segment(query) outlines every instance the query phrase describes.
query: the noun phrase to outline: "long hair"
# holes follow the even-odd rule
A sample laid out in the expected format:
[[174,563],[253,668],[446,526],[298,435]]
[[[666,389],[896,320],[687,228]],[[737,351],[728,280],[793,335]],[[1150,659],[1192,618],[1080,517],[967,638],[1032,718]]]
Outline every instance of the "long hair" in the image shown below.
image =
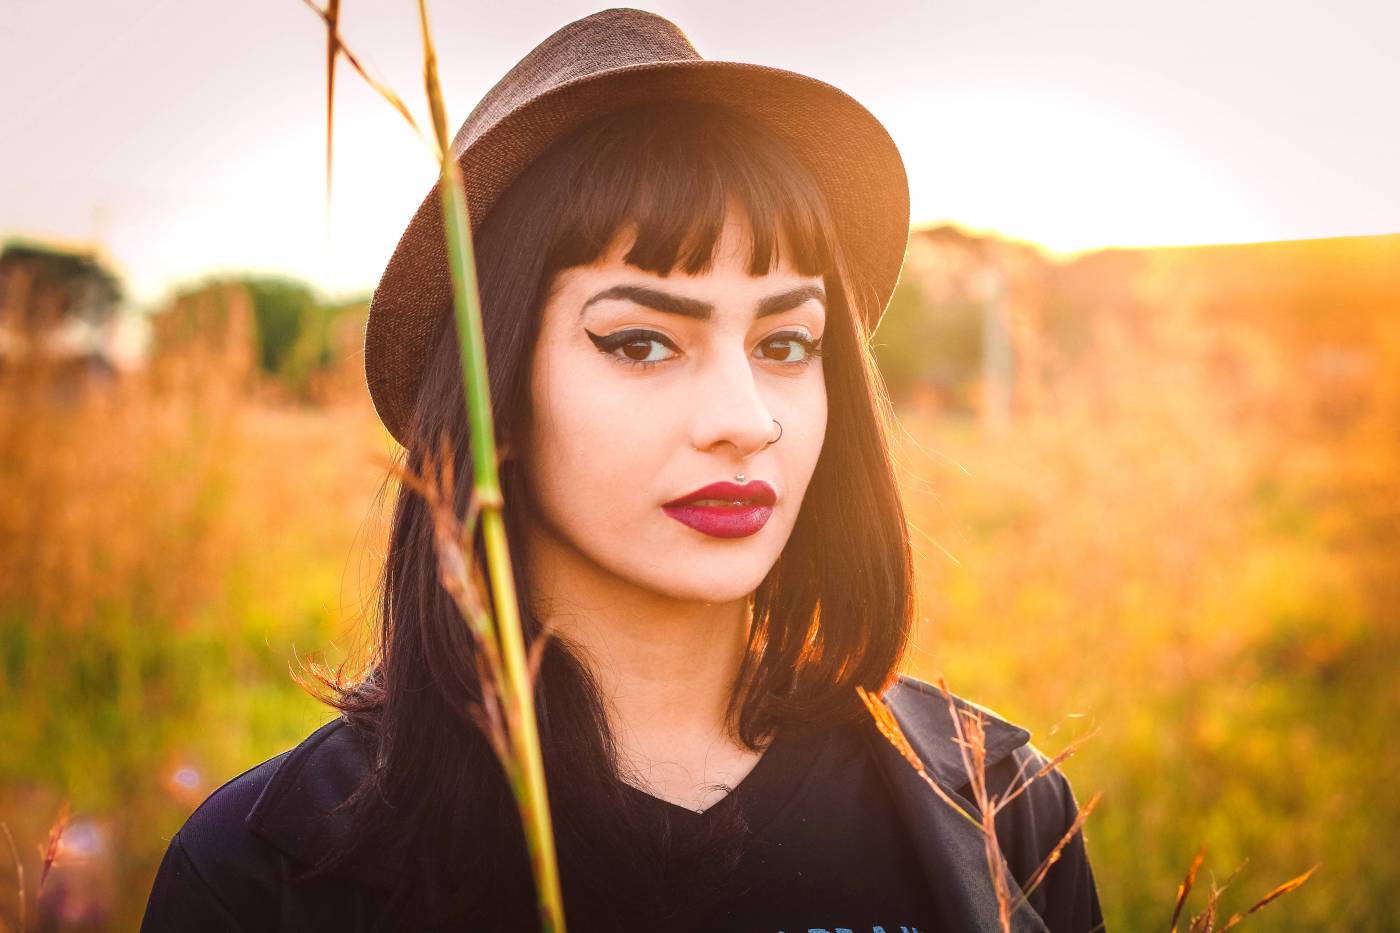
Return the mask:
[[[783,257],[803,274],[823,276],[829,301],[823,367],[829,401],[826,437],[790,540],[753,596],[752,625],[727,710],[731,730],[750,750],[762,749],[778,729],[822,728],[863,714],[853,689],[887,687],[906,646],[913,610],[909,540],[887,442],[889,407],[867,345],[871,290],[846,262],[823,195],[800,161],[775,137],[737,113],[716,106],[667,104],[633,107],[585,123],[528,166],[484,219],[475,239],[495,424],[502,449],[517,449],[530,424],[530,364],[545,296],[555,272],[596,260],[625,226],[636,232],[626,262],[662,275],[678,267],[693,275],[710,267],[729,204],[743,208],[751,233],[750,270],[763,275],[785,243],[795,255]],[[505,877],[528,878],[529,867],[509,787],[468,710],[481,699],[472,637],[438,579],[431,517],[419,496],[404,488],[397,493],[378,601],[377,645],[366,675],[352,683],[322,675],[323,699],[366,735],[376,752],[374,768],[346,805],[354,815],[352,835],[317,866],[323,872],[388,839],[408,840],[415,873],[447,900],[469,905],[472,890],[509,890]],[[557,636],[545,648],[535,695],[567,903],[620,903],[657,923],[720,889],[742,853],[744,829],[737,807],[703,839],[681,838],[635,811],[619,780],[617,751],[598,686],[581,656]],[[455,507],[465,512],[472,484],[469,436],[453,316],[444,315],[415,405],[403,458],[416,474],[445,435],[455,460]],[[529,594],[524,528],[531,506],[517,456],[502,464],[504,514],[519,594]],[[476,904],[477,916],[503,927],[529,924],[534,905],[528,896],[523,905]],[[540,622],[527,604],[521,608],[527,644],[539,636]]]

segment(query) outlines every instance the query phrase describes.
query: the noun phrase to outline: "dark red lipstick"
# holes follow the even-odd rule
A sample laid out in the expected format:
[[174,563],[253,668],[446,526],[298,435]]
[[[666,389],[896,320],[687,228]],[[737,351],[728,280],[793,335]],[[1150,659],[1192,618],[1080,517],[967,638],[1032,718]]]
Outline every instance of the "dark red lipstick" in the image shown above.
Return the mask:
[[760,530],[770,517],[777,497],[775,490],[764,481],[754,480],[744,484],[729,482],[713,483],[663,505],[663,509],[670,517],[700,532],[714,537],[731,538],[750,536]]

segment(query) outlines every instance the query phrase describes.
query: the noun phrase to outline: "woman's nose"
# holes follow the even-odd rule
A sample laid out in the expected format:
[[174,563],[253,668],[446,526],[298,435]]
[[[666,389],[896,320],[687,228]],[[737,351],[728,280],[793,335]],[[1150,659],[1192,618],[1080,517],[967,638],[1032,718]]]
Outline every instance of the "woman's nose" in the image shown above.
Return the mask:
[[692,444],[697,450],[706,451],[725,444],[733,446],[740,456],[746,458],[766,446],[776,432],[773,417],[760,394],[753,367],[746,353],[730,350],[699,370],[700,375],[694,388],[692,415]]

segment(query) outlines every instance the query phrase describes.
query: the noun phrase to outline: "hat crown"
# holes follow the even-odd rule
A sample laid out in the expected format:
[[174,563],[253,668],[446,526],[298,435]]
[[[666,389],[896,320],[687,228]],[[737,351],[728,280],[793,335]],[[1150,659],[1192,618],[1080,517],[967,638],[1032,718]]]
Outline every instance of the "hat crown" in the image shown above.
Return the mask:
[[701,57],[678,26],[657,14],[630,8],[610,8],[571,22],[544,39],[493,86],[468,116],[453,140],[452,151],[458,156],[501,119],[531,99],[569,82],[616,69],[668,61],[700,61]]

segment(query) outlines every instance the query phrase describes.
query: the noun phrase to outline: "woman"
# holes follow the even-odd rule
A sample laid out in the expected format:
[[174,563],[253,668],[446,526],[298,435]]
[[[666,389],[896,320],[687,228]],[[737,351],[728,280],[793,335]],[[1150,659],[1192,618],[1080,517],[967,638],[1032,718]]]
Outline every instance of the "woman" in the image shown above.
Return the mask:
[[[958,930],[995,928],[998,914],[981,838],[877,732],[854,688],[885,692],[931,776],[953,794],[969,795],[945,700],[926,684],[894,675],[908,636],[913,607],[908,539],[883,431],[883,401],[866,346],[902,263],[908,228],[907,189],[898,153],[877,121],[841,91],[788,71],[702,60],[671,22],[636,10],[607,10],[566,26],[518,63],[468,119],[455,143],[472,209],[508,528],[529,640],[548,626],[537,700],[569,925],[577,930]],[[395,507],[381,597],[380,643],[370,673],[356,682],[325,681],[340,718],[214,792],[173,839],[151,895],[144,929],[531,930],[536,924],[532,884],[516,813],[500,770],[469,712],[481,696],[469,633],[437,580],[432,525],[423,500],[403,490]],[[469,500],[471,460],[436,190],[426,197],[374,293],[365,359],[374,404],[416,473],[442,436],[452,439],[459,512]],[[1074,796],[1056,770],[998,818],[1002,845],[1016,883],[1024,883],[1075,818]],[[1083,839],[1077,839],[1014,914],[1015,929],[1085,932],[1101,923]],[[994,790],[1044,762],[1021,729],[987,714],[988,779]]]

